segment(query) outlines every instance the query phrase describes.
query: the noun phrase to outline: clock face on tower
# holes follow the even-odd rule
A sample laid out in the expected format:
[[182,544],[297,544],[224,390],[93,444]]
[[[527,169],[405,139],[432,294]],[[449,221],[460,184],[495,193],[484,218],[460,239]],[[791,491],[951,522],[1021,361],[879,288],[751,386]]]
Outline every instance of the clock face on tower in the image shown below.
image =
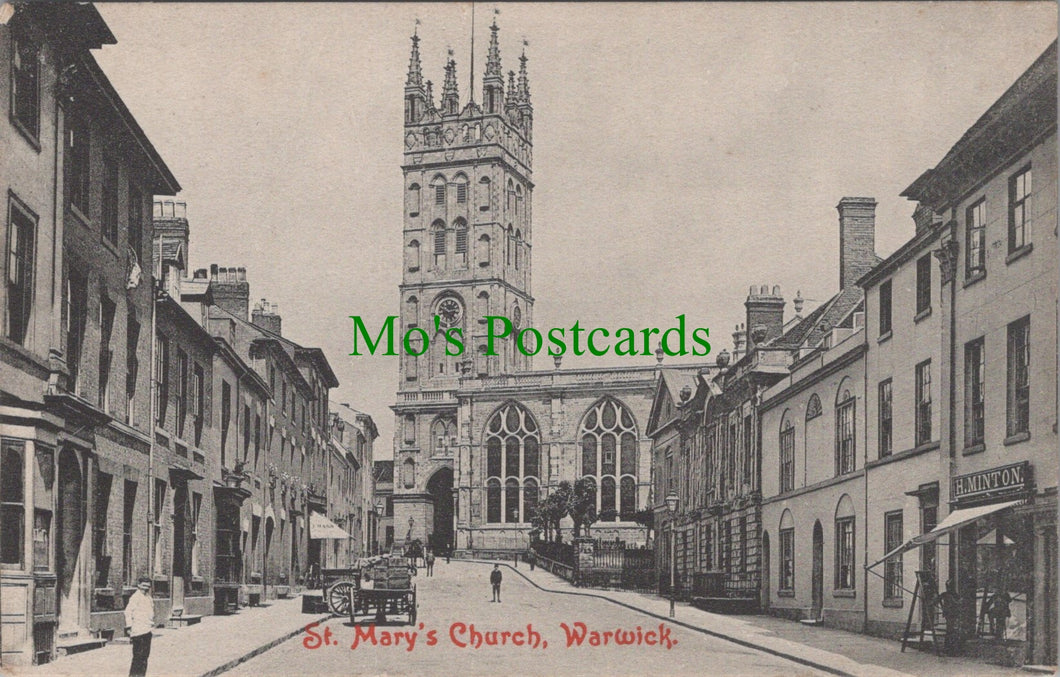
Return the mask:
[[456,299],[450,298],[446,298],[438,303],[436,313],[440,320],[442,326],[448,328],[456,326],[460,321],[462,317],[462,306]]

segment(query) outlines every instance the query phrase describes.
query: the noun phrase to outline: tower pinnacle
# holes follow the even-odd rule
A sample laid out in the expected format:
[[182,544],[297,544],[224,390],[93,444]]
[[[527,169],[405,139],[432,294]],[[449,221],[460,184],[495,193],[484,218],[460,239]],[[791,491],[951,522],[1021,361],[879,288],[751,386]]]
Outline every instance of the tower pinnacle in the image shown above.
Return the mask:
[[445,78],[443,86],[441,106],[443,115],[455,115],[459,113],[459,98],[458,87],[456,77],[456,61],[452,58],[453,54],[452,48],[449,51],[449,58],[445,68]]
[[528,59],[525,52],[525,47],[526,41],[524,41],[524,49],[520,57],[520,67],[518,85],[518,95],[517,99],[520,104],[530,106],[530,97],[529,84],[526,64]]
[[504,94],[504,83],[498,39],[498,29],[495,18],[490,28],[491,34],[485,74],[483,80],[483,100],[485,113],[495,114],[501,112]]
[[412,44],[406,87],[422,87],[422,73],[419,49],[419,35],[415,33],[411,38]]

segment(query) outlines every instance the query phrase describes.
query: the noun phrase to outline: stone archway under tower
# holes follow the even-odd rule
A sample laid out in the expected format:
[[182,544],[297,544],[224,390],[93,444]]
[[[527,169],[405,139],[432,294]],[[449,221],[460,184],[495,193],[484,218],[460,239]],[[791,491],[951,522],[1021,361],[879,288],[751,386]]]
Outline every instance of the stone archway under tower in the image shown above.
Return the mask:
[[454,546],[454,523],[453,468],[445,466],[436,471],[427,482],[426,491],[433,504],[433,517],[427,544],[437,552],[445,552]]

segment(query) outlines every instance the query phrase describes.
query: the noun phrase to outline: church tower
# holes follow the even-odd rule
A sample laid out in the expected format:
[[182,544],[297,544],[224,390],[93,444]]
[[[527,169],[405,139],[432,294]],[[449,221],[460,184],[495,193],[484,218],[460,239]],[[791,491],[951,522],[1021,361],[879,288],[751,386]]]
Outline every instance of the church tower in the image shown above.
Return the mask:
[[[486,354],[487,316],[504,316],[518,329],[532,324],[531,266],[532,260],[532,108],[524,50],[517,75],[509,70],[506,90],[496,22],[492,25],[480,106],[470,91],[469,102],[461,106],[456,63],[450,49],[439,100],[436,106],[432,81],[423,79],[418,35],[414,34],[404,94],[403,219],[403,280],[399,288],[401,336],[412,326],[425,329],[431,341],[420,356],[402,352],[395,415],[395,540],[400,543],[410,537],[447,543],[444,515],[433,514],[440,508],[440,494],[451,490],[456,438],[457,390],[461,376],[494,376],[529,369],[530,358],[516,351],[514,339],[497,342],[493,355]],[[460,328],[465,349],[462,355],[448,355],[440,330]],[[448,487],[429,487],[448,468]]]

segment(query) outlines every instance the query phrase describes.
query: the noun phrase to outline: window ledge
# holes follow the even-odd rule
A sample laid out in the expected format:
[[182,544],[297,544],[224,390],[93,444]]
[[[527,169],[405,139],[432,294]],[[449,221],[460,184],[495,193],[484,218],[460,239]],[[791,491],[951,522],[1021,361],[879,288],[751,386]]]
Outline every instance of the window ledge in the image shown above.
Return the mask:
[[894,598],[890,599],[886,598],[882,602],[882,606],[888,608],[901,608],[905,605],[903,599],[899,598]]
[[483,261],[479,262],[479,264],[480,267],[488,267],[490,264],[490,262],[488,261]]
[[420,212],[419,211],[409,212],[409,217],[412,218],[418,217],[420,214]]
[[777,597],[795,598],[795,592],[792,588],[792,590],[777,590]]
[[985,444],[981,442],[965,446],[961,454],[967,456],[972,455],[985,451]]
[[932,313],[932,307],[928,305],[928,307],[918,313],[914,317],[914,323],[918,323],[923,320],[929,317]]
[[886,332],[881,334],[877,339],[877,344],[881,344],[892,338],[893,331],[889,330]]
[[979,269],[971,271],[967,274],[962,288],[967,288],[980,281],[986,278],[986,269]]
[[41,151],[41,146],[38,138],[31,133],[13,113],[11,114],[10,119],[13,126],[17,129],[20,134],[38,155]]
[[833,597],[840,598],[856,598],[856,591],[851,589],[841,589],[833,591]]
[[411,266],[413,267],[408,267],[408,272],[417,272],[421,269],[420,268],[419,266]]
[[75,205],[71,203],[67,205],[68,212],[74,216],[84,227],[88,228],[92,227],[91,219],[87,216]]
[[1010,252],[1007,256],[1005,261],[1007,265],[1029,254],[1033,251],[1033,243],[1029,243]]
[[1009,446],[1029,440],[1031,437],[1030,431],[1025,431],[1006,437],[1003,442],[1004,446]]

